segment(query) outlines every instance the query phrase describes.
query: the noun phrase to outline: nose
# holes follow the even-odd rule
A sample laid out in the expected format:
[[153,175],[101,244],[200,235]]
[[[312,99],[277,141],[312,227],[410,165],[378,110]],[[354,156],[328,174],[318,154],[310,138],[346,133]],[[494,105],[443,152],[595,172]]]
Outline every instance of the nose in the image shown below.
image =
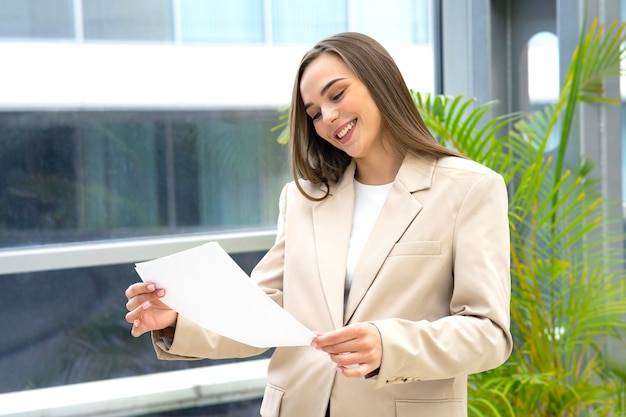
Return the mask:
[[338,117],[339,113],[335,106],[329,106],[323,109],[322,110],[322,118],[324,123],[326,124],[330,124],[334,122]]

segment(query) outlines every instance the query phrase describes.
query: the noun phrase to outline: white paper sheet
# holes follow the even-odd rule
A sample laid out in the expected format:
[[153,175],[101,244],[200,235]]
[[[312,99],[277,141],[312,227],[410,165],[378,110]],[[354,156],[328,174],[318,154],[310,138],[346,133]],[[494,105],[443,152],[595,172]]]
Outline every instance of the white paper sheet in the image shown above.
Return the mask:
[[143,282],[154,282],[158,288],[166,289],[166,294],[162,301],[183,316],[211,331],[249,345],[259,347],[304,346],[310,344],[314,336],[312,332],[277,304],[255,284],[217,242],[211,242],[194,248],[153,260],[136,264],[136,270]]

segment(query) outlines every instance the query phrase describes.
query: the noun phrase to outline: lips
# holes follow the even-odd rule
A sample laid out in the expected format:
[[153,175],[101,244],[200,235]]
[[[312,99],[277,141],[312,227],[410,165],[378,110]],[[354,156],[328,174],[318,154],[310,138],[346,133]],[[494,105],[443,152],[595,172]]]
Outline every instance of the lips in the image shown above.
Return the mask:
[[357,119],[355,119],[350,122],[347,123],[338,129],[335,133],[335,138],[336,138],[340,141],[345,138],[348,133],[353,129],[357,122]]

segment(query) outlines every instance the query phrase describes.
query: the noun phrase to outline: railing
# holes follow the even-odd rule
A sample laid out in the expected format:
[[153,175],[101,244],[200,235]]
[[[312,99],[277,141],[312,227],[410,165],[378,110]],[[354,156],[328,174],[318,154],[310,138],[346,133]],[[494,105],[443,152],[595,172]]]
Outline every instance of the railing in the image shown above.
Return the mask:
[[268,358],[249,361],[176,371],[100,381],[0,394],[0,416],[25,417],[88,417],[128,417],[151,413],[167,411],[261,398],[264,392]]
[[[97,416],[101,417],[130,416],[261,398],[264,390],[268,358],[205,367],[137,376],[0,394],[0,416],[30,417],[35,416],[57,417],[62,416]],[[268,250],[274,242],[276,230],[259,231],[172,237],[94,242],[0,250],[0,276],[6,274],[130,263],[156,258],[216,240],[230,254]]]
[[275,230],[263,230],[261,231],[196,235],[141,239],[115,240],[109,241],[67,244],[63,244],[0,250],[0,275],[6,274],[53,270],[70,268],[87,267],[137,262],[152,259],[203,244],[210,241],[217,241],[229,253],[237,253],[259,251],[269,249],[275,240]]

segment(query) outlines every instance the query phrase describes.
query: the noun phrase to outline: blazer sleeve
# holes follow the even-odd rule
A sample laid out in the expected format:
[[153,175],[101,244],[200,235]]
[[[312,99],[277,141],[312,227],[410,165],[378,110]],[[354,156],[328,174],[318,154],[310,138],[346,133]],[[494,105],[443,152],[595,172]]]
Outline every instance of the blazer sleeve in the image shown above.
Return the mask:
[[[250,346],[225,337],[205,329],[184,317],[179,315],[173,339],[165,341],[158,332],[152,332],[152,341],[158,358],[164,360],[184,360],[208,358],[213,359],[238,358],[254,356],[262,353],[269,349]],[[280,198],[276,240],[272,247],[252,271],[251,278],[276,302],[282,306],[282,282],[284,262],[285,232],[286,185],[282,190]]]
[[499,366],[509,357],[513,344],[510,332],[510,245],[507,191],[502,177],[496,173],[490,172],[480,176],[468,189],[455,218],[452,246],[453,290],[450,299],[450,315],[433,321],[412,321],[400,319],[386,319],[372,322],[379,330],[382,337],[383,357],[375,388],[383,388],[386,384],[450,378],[484,371]]

